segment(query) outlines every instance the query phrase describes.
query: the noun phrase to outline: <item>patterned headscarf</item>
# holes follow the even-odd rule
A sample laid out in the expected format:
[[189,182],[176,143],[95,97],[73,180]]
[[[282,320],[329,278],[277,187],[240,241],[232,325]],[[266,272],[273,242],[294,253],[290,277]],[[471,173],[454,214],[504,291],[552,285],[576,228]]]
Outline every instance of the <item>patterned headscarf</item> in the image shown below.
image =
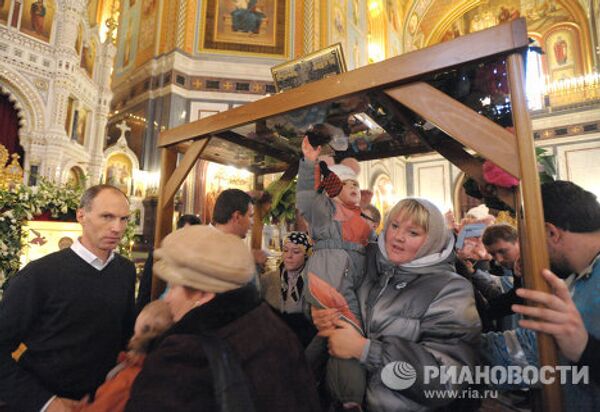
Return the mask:
[[294,244],[304,247],[305,253],[307,257],[311,255],[312,251],[312,240],[306,232],[292,231],[286,237],[284,243],[288,242],[288,241]]
[[[281,295],[283,312],[295,313],[301,310],[301,299],[303,294],[304,284],[304,280],[301,275],[302,267],[294,272],[288,272],[282,262],[280,267],[281,273]],[[305,254],[305,261],[311,255],[312,249],[312,240],[306,232],[292,231],[286,237],[284,243],[290,242],[296,245],[303,247]]]

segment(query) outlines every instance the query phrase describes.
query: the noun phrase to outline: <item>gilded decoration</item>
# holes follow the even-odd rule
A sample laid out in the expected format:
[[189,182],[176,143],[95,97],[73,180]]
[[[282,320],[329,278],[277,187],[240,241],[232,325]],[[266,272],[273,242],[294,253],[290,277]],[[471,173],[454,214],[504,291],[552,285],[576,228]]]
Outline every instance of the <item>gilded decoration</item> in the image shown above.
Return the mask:
[[[23,181],[23,170],[19,163],[19,155],[15,153],[9,155],[9,153],[5,146],[0,144],[0,189],[5,189],[14,187]],[[10,157],[10,163],[8,163]]]

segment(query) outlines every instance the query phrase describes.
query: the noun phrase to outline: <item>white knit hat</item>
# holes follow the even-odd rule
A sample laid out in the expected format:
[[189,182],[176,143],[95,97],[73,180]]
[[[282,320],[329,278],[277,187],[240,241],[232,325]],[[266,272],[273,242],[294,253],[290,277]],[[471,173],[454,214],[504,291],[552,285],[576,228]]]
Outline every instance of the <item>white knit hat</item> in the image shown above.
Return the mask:
[[174,284],[186,286],[207,292],[221,293],[241,287],[248,283],[252,278],[255,272],[254,259],[248,247],[239,237],[232,234],[227,234],[213,227],[197,225],[183,228],[175,231],[163,239],[161,247],[154,252],[155,262],[153,268],[154,274],[163,279]]
[[349,167],[345,165],[341,164],[336,164],[332,166],[329,166],[329,169],[333,172],[339,177],[342,182],[347,180],[351,180],[358,181],[357,174]]

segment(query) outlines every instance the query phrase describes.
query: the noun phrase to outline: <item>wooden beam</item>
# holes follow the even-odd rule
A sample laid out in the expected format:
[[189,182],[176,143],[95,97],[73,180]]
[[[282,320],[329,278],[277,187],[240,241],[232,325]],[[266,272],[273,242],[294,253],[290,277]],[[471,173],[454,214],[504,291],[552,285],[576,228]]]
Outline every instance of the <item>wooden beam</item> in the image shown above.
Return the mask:
[[[528,109],[526,104],[523,57],[515,52],[508,57],[507,64],[509,83],[511,96],[512,116],[517,138],[518,159],[522,173],[521,188],[523,203],[523,217],[521,234],[525,247],[521,252],[524,265],[523,275],[526,286],[533,289],[551,293],[550,288],[542,277],[541,272],[543,268],[549,268],[549,260],[546,239],[545,226],[540,187],[535,150]],[[553,412],[562,411],[562,396],[560,383],[556,379],[553,384],[542,385],[542,393],[543,403],[541,410]],[[538,353],[541,366],[549,365],[555,366],[558,360],[556,346],[551,336],[543,333],[537,333]]]
[[393,86],[413,79],[418,76],[447,69],[473,61],[477,61],[501,54],[523,49],[528,46],[528,40],[525,19],[521,18],[508,23],[457,38],[453,40],[398,56],[387,60],[324,79],[223,112],[162,132],[159,138],[158,147],[165,147],[184,141],[217,133],[273,116],[325,102],[383,87]]
[[449,96],[426,83],[420,82],[385,90],[385,93],[433,124],[447,134],[487,159],[494,159],[494,163],[518,179],[521,175],[518,159],[516,157],[516,138],[512,133]]
[[[163,148],[161,155],[161,170],[158,202],[154,244],[155,248],[159,247],[164,237],[172,231],[172,226],[174,209],[174,205],[172,199],[168,202],[163,201],[165,191],[165,187],[169,178],[175,169],[177,161],[177,152],[175,148]],[[157,299],[163,291],[165,287],[165,281],[153,275],[151,295],[152,299]]]
[[178,167],[171,173],[169,179],[164,187],[164,192],[161,188],[161,194],[163,194],[160,199],[159,207],[163,207],[168,202],[172,202],[176,193],[203,151],[210,141],[210,138],[194,141],[186,152]]
[[[262,249],[263,220],[270,206],[270,203],[264,203],[260,201],[263,199],[255,199],[253,225],[251,231],[251,239],[250,241],[252,249],[258,250]],[[255,175],[254,178],[254,191],[264,191],[264,177]]]

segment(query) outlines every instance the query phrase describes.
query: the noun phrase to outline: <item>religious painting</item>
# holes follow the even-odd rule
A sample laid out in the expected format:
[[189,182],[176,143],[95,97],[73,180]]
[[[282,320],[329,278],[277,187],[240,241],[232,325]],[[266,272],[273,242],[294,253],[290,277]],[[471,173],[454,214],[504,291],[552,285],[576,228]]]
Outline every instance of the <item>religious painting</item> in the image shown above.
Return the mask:
[[90,26],[90,27],[94,27],[97,23],[98,19],[98,12],[99,0],[89,0],[87,11],[88,22]]
[[545,62],[551,80],[554,81],[578,76],[583,74],[582,65],[580,54],[579,37],[577,29],[571,26],[566,25],[553,30],[547,34],[544,40]]
[[85,178],[84,174],[81,168],[80,168],[76,166],[69,169],[67,177],[67,185],[72,187],[75,188],[79,187],[83,187]]
[[78,27],[77,37],[75,43],[75,50],[77,53],[78,55],[81,51],[82,42],[83,36],[83,30],[81,24],[79,24]]
[[463,34],[471,33],[485,29],[514,20],[520,17],[525,17],[527,21],[527,27],[530,32],[535,32],[542,33],[552,26],[560,22],[571,21],[575,21],[570,14],[558,1],[552,0],[488,0],[477,7],[469,11],[454,22],[440,38],[441,41],[449,40]]
[[32,36],[44,41],[48,42],[50,38],[56,6],[55,2],[52,0],[24,0],[23,7],[20,30],[24,33]]
[[461,18],[454,22],[453,24],[443,36],[442,41],[457,37],[461,35],[479,31],[517,19],[521,16],[521,4],[519,0],[490,0],[484,4],[468,12]]
[[557,0],[525,0],[521,6],[522,14],[527,19],[527,27],[529,31],[542,32],[557,23],[568,21],[574,21],[573,17],[570,14]]
[[[115,65],[117,69],[117,77],[125,72],[122,69],[126,68],[135,62],[139,49],[138,44],[138,38],[146,36],[150,38],[143,41],[140,40],[141,46],[148,44],[153,45],[156,27],[155,21],[148,21],[147,26],[153,27],[140,28],[140,22],[142,5],[138,2],[135,7],[131,8],[125,13],[120,13],[119,30],[117,44],[117,53]],[[153,10],[153,7],[147,6],[147,10]],[[154,15],[158,14],[154,11]]]
[[277,92],[293,88],[324,78],[341,73],[346,71],[346,64],[341,44],[334,45],[302,57],[271,68],[272,75]]
[[352,5],[351,18],[352,24],[358,27],[359,25],[361,13],[360,6],[360,0],[352,0]]
[[402,28],[402,23],[403,11],[401,7],[403,3],[398,1],[390,0],[386,0],[386,12],[388,21],[388,25],[392,27],[390,28],[397,33],[400,33]]
[[71,132],[71,128],[73,120],[73,111],[74,103],[75,101],[73,97],[68,97],[67,111],[65,123],[65,129],[67,133],[68,137],[69,136]]
[[462,19],[453,22],[451,26],[442,37],[441,42],[449,41],[457,38],[465,34],[464,24]]
[[108,158],[105,174],[105,183],[116,187],[128,196],[130,194],[133,172],[133,166],[129,157],[122,153],[115,153]]
[[123,54],[122,66],[128,66],[130,61],[131,50],[132,34],[132,28],[130,24],[127,28],[127,31],[125,37],[125,45],[124,49]]
[[[139,53],[148,49],[153,49],[156,35],[157,5],[159,0],[142,0],[141,11],[141,17],[139,27],[139,40],[138,49]],[[131,32],[132,24],[129,24],[128,37],[131,38]]]
[[[381,173],[376,177],[373,189],[373,193],[372,204],[378,209],[382,216],[386,216],[395,203],[397,196],[394,191],[394,188],[390,177],[386,174]],[[377,228],[378,233],[381,230],[383,222],[383,218],[379,228]]]
[[0,0],[0,24],[7,24],[11,6],[12,2],[12,0]]
[[425,41],[425,35],[421,26],[421,16],[417,12],[413,12],[407,22],[406,29],[408,33],[404,37],[404,51],[407,52],[418,49],[424,47]]
[[330,26],[330,42],[345,42],[346,38],[346,4],[347,4],[345,0],[334,0],[331,5],[332,9],[330,14],[331,18],[329,28]]
[[277,55],[286,55],[288,33],[287,28],[288,0],[207,0],[204,12],[204,25],[200,25],[202,33],[201,50],[206,49]]
[[243,191],[248,191],[253,189],[252,174],[248,171],[231,166],[227,166],[211,162],[207,162],[206,173],[206,184],[204,188],[204,204],[202,208],[204,211],[203,216],[204,222],[211,222],[215,204],[218,195],[224,190],[232,188],[239,189]]
[[84,144],[85,140],[86,129],[87,123],[88,111],[82,108],[80,108],[74,112],[72,129],[71,132],[71,140],[75,141],[82,145]]
[[81,235],[81,225],[76,222],[50,221],[27,221],[22,230],[25,238],[25,244],[28,246],[23,249],[23,253],[21,257],[21,263],[22,267],[28,263],[39,258],[68,247]]
[[96,56],[96,47],[94,42],[90,42],[89,44],[84,46],[82,51],[81,56],[80,66],[87,72],[90,77],[93,77],[93,73],[95,60]]
[[277,3],[273,1],[259,0],[238,0],[234,1],[220,0],[215,3],[217,8],[215,13],[217,18],[214,24],[215,30],[214,37],[216,41],[231,42],[243,42],[247,44],[251,44],[275,46],[275,29],[274,25],[277,14]]

